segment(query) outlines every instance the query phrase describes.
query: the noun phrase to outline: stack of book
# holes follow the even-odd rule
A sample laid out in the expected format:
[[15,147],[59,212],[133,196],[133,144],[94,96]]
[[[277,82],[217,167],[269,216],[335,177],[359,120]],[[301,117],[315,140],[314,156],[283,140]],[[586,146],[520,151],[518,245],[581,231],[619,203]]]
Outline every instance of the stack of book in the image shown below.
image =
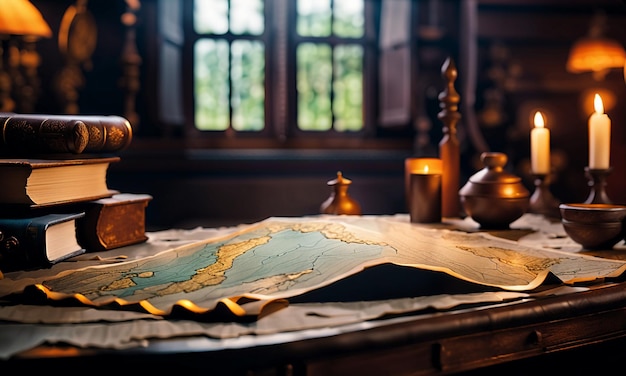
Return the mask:
[[118,152],[126,148],[132,140],[132,127],[126,119],[118,116],[84,116],[26,115],[0,112],[0,272],[46,267],[85,252],[107,250],[146,241],[145,226],[145,210],[152,197],[146,194],[122,193],[108,186],[107,173],[110,165],[121,161]]

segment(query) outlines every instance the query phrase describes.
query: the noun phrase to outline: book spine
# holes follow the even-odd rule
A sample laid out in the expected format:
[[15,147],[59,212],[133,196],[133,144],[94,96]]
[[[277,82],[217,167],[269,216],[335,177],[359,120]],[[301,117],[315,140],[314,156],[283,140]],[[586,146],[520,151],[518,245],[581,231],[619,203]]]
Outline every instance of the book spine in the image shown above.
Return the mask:
[[145,213],[148,202],[153,198],[148,195],[137,195],[128,194],[114,196],[110,199],[97,200],[84,206],[85,216],[77,221],[77,230],[79,243],[89,252],[108,250],[147,241],[148,237],[145,233]]
[[44,267],[49,267],[53,264],[64,259],[80,253],[84,253],[84,249],[67,254],[56,260],[48,259],[47,250],[46,233],[49,227],[62,222],[73,220],[77,220],[85,216],[83,211],[78,213],[48,214],[36,217],[28,217],[0,218],[0,270],[5,272],[31,268]]
[[45,266],[51,263],[45,258],[45,241],[44,228],[39,229],[33,222],[33,218],[15,218],[13,219],[3,219],[0,225],[0,241],[1,245],[0,254],[0,270],[7,271],[11,271],[34,266]]
[[115,116],[90,116],[6,114],[0,117],[1,132],[0,153],[15,155],[31,154],[68,153],[76,154],[87,153],[108,153],[120,151],[128,147],[132,139],[132,127],[126,118]]

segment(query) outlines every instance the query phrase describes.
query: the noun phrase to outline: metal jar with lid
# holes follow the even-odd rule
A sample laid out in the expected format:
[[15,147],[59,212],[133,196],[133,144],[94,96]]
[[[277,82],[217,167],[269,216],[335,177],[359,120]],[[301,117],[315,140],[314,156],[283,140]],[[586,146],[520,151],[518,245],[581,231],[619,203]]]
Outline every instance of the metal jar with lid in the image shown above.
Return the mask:
[[506,154],[498,152],[483,152],[481,156],[481,161],[485,167],[470,177],[465,185],[459,190],[460,200],[467,215],[480,224],[480,228],[497,229],[509,228],[511,223],[522,216],[528,210],[530,193],[522,183],[521,178],[505,171],[504,168],[508,160]]

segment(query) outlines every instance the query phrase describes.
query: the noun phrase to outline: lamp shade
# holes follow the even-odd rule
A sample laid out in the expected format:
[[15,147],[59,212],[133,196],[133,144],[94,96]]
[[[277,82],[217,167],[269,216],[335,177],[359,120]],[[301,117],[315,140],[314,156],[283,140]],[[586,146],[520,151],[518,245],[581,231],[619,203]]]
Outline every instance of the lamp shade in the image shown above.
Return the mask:
[[589,71],[597,72],[607,69],[619,68],[623,67],[626,59],[626,53],[623,47],[617,42],[608,38],[598,37],[587,37],[579,40],[571,47],[566,67],[567,70],[572,73],[579,73]]
[[29,0],[0,0],[0,35],[16,35],[42,37],[48,38],[52,36],[52,31],[40,12]]

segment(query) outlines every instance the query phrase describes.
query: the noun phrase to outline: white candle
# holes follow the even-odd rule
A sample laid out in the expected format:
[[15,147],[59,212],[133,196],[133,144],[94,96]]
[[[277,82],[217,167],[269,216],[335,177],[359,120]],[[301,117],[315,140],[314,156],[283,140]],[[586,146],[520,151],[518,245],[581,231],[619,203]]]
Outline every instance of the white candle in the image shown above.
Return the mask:
[[611,121],[604,111],[602,100],[599,94],[595,94],[594,101],[594,107],[595,111],[590,117],[588,122],[589,140],[589,169],[607,169],[609,168]]
[[549,174],[550,170],[550,134],[549,129],[545,128],[544,119],[540,111],[536,111],[534,118],[534,127],[531,132],[531,168],[533,173],[538,174]]

